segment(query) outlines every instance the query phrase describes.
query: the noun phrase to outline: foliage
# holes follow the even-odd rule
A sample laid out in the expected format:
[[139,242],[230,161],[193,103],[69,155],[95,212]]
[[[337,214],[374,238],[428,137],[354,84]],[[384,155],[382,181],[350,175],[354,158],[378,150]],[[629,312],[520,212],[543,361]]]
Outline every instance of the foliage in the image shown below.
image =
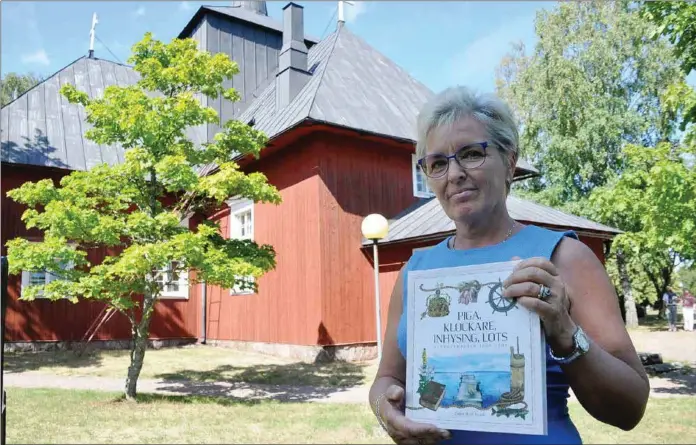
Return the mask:
[[683,288],[688,289],[693,293],[696,294],[696,262],[692,262],[689,266],[682,267],[677,273],[678,279],[683,287]]
[[43,80],[40,76],[33,74],[27,74],[7,73],[0,81],[0,107],[3,107]]
[[606,186],[597,188],[591,196],[590,203],[600,219],[612,222],[622,221],[628,231],[616,237],[613,248],[629,251],[633,269],[640,267],[649,278],[657,295],[661,294],[673,278],[674,269],[679,261],[696,259],[696,167],[685,160],[685,155],[694,153],[683,146],[661,143],[652,149],[628,144],[623,151],[628,169]]
[[422,354],[422,363],[419,369],[419,383],[417,393],[422,394],[425,390],[427,385],[433,378],[433,371],[431,367],[428,367],[427,358],[427,352],[424,347]]
[[[654,39],[665,38],[673,44],[675,53],[680,60],[682,69],[687,75],[696,69],[696,2],[680,2],[650,1],[644,3],[641,9],[642,16],[657,25],[650,37]],[[687,128],[692,124],[696,124],[696,92],[683,81],[670,86],[665,96],[665,100],[669,101],[672,114],[680,113],[681,119],[680,129],[687,132],[685,139],[686,144],[696,144],[696,129],[693,125],[688,132]]]
[[674,46],[675,53],[682,61],[683,70],[688,74],[692,70],[696,69],[696,2],[647,1],[643,4],[641,13],[643,17],[658,25],[650,36],[654,38],[665,36]]
[[[93,125],[84,135],[98,144],[120,144],[126,149],[125,162],[112,166],[104,164],[87,171],[76,171],[64,177],[58,187],[49,179],[26,183],[7,193],[9,197],[29,207],[21,217],[27,227],[39,229],[44,235],[43,242],[32,242],[19,238],[7,242],[10,273],[44,270],[60,278],[44,286],[30,286],[23,289],[23,299],[31,300],[40,292],[51,300],[67,297],[75,301],[79,298],[101,300],[127,315],[132,325],[134,343],[127,383],[127,396],[135,397],[135,386],[142,364],[152,311],[162,291],[162,282],[172,278],[159,272],[171,267],[173,275],[190,272],[191,285],[202,281],[225,288],[256,289],[255,281],[243,279],[249,276],[257,277],[276,266],[273,247],[248,240],[225,239],[215,223],[206,220],[191,231],[180,222],[195,213],[218,208],[231,196],[278,204],[281,200],[277,191],[261,173],[244,174],[234,160],[239,155],[258,156],[266,141],[265,135],[237,121],[226,122],[213,141],[197,147],[187,137],[187,127],[218,122],[217,112],[199,103],[197,94],[238,100],[236,90],[223,88],[223,81],[239,72],[237,64],[221,53],[215,55],[199,51],[193,39],[174,39],[167,45],[147,35],[134,46],[130,61],[141,77],[136,85],[126,87],[108,86],[101,98],[91,99],[72,85],[64,85],[60,92],[71,102],[84,106],[87,121]],[[91,249],[108,249],[110,253],[100,264],[92,264],[87,256]],[[219,165],[218,171],[203,177],[198,175],[198,168],[209,163]]]
[[667,85],[672,85],[684,77],[667,41],[645,39],[654,27],[631,9],[627,1],[610,2],[591,1],[561,3],[555,10],[538,12],[535,24],[539,43],[529,55],[520,43],[502,60],[497,72],[498,93],[511,104],[521,124],[521,153],[540,170],[541,178],[529,181],[517,192],[531,199],[578,214],[588,215],[586,199],[594,188],[606,184],[614,174],[621,172],[625,167],[621,152],[625,143],[650,146],[670,135],[673,129],[671,121],[664,119],[661,109],[660,97]]
[[[639,305],[642,304],[652,304],[658,299],[654,287],[644,270],[643,265],[636,261],[629,261],[627,264],[627,272],[630,277],[630,281],[634,302]],[[614,286],[618,293],[622,293],[621,278],[618,269],[616,256],[612,254],[607,257],[605,267],[610,278]],[[625,296],[620,295],[620,299]]]

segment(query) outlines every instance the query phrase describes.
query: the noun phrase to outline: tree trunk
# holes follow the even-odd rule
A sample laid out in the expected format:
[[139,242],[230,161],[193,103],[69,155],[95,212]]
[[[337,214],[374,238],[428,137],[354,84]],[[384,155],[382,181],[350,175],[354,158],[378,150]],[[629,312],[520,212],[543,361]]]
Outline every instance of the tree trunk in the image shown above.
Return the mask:
[[626,266],[625,257],[622,249],[618,249],[616,253],[617,264],[622,291],[624,298],[625,324],[627,328],[638,328],[638,316],[634,298],[632,292],[630,280]]
[[147,348],[147,343],[149,336],[149,329],[154,301],[154,298],[146,296],[143,302],[143,312],[142,317],[139,323],[133,323],[132,330],[133,340],[130,355],[130,360],[125,387],[125,392],[126,400],[133,401],[137,398],[137,382],[143,366],[145,353]]

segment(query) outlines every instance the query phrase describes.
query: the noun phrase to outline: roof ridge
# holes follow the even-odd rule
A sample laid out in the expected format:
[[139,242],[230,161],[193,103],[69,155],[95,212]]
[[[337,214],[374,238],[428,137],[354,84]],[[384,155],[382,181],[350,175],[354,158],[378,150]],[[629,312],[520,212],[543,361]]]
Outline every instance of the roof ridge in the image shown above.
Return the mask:
[[36,88],[40,86],[53,77],[76,63],[80,60],[88,56],[83,55],[64,66],[43,79],[35,85],[25,91],[14,99],[3,106],[2,109],[6,108]]
[[327,39],[333,37],[333,42],[331,42],[331,47],[328,54],[322,64],[323,65],[319,79],[312,95],[312,100],[309,105],[307,109],[307,116],[311,116],[313,107],[314,107],[318,92],[322,85],[323,80],[331,59],[334,53],[339,36],[345,25],[339,25],[337,29],[331,35],[327,36]]
[[103,58],[93,57],[91,58],[85,55],[83,55],[72,61],[43,79],[38,83],[22,93],[14,99],[3,106],[2,109],[6,108],[21,98],[46,82],[50,79],[54,77],[68,68],[74,65],[83,59],[88,60],[104,61],[110,63],[134,70],[133,66]]

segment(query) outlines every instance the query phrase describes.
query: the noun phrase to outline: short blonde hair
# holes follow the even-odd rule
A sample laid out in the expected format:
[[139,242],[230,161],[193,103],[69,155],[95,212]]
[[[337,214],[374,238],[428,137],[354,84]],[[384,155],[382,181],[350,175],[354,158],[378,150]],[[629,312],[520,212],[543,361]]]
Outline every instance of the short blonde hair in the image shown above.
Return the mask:
[[[508,105],[498,97],[492,94],[478,94],[466,87],[457,86],[448,88],[436,95],[424,105],[418,117],[417,124],[417,133],[416,154],[418,159],[424,158],[427,150],[427,139],[431,131],[439,127],[452,124],[462,118],[471,117],[484,125],[490,138],[490,142],[498,147],[506,154],[513,153],[515,160],[518,156],[519,136],[517,124]],[[510,168],[508,156],[503,156],[506,167]]]

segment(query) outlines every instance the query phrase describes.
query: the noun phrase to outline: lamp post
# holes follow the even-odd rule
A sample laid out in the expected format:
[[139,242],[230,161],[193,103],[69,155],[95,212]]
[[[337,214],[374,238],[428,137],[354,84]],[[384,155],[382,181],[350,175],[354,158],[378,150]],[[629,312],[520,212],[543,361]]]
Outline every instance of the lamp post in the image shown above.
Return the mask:
[[382,344],[381,337],[382,333],[381,326],[381,308],[380,301],[379,274],[378,241],[387,235],[389,227],[387,219],[383,216],[379,214],[370,214],[364,218],[361,228],[362,233],[365,238],[372,240],[373,244],[374,271],[375,293],[376,323],[377,342],[378,356],[378,360],[381,361],[382,355]]

